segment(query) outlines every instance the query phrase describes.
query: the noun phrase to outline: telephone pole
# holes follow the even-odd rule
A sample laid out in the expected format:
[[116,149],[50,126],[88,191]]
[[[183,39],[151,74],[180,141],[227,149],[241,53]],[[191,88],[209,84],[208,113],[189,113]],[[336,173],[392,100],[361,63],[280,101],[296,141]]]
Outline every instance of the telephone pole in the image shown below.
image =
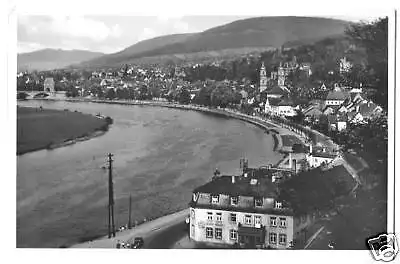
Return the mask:
[[109,199],[108,214],[109,212],[108,219],[108,230],[109,232],[108,237],[111,238],[111,234],[114,238],[115,236],[115,232],[114,213],[114,200],[113,189],[112,170],[112,165],[113,159],[112,161],[113,154],[109,153],[108,156],[108,162],[109,168],[108,166],[109,174]]
[[129,212],[128,225],[128,229],[131,229],[132,225],[131,227],[131,207],[132,203],[131,199],[131,195],[129,195]]

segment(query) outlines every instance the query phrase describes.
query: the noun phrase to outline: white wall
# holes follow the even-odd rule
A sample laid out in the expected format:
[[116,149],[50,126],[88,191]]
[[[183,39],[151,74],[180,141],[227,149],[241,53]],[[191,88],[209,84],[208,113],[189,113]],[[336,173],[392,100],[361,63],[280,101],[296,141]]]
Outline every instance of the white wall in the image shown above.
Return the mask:
[[[261,225],[265,226],[266,230],[265,245],[269,246],[269,235],[271,231],[277,234],[277,244],[271,244],[271,246],[278,248],[288,248],[290,241],[293,241],[293,217],[291,216],[249,213],[208,209],[190,208],[191,215],[190,218],[190,238],[199,242],[207,242],[229,244],[233,244],[237,241],[230,239],[230,229],[238,230],[238,223],[240,223],[244,226],[248,226],[255,227],[254,222],[254,215],[261,215]],[[286,217],[286,228],[276,227],[270,226],[270,217],[273,216],[277,217],[279,226],[279,217]],[[287,238],[286,245],[279,245],[279,234],[286,234]],[[222,240],[215,239],[215,228],[222,228]],[[206,227],[213,227],[213,238],[206,238]],[[252,215],[252,221],[250,225],[245,225],[245,215]],[[218,223],[215,221],[217,211],[218,212],[222,213],[222,222]],[[236,213],[237,221],[236,223],[230,222],[230,213]],[[213,212],[213,220],[211,221],[207,220],[207,212]],[[192,211],[194,211],[194,216],[193,218]]]
[[306,158],[306,159],[310,166],[311,167],[315,168],[321,166],[322,162],[329,163],[334,159],[330,158],[320,157],[315,157],[311,155],[308,155]]

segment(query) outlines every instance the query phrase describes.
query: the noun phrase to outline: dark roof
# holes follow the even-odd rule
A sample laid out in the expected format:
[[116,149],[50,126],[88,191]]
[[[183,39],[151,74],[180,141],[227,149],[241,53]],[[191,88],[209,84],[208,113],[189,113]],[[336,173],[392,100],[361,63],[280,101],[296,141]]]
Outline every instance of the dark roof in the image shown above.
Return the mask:
[[323,152],[314,152],[311,154],[314,158],[315,157],[330,158],[333,159],[337,156],[334,154]]
[[283,96],[288,94],[288,93],[285,88],[282,88],[277,85],[274,85],[274,86],[266,91],[269,94],[274,94],[281,95]]
[[329,92],[326,98],[326,100],[344,100],[350,97],[349,93],[344,91],[338,90],[334,90]]
[[[235,183],[232,183],[232,176],[221,176],[195,189],[193,192],[198,193],[196,192],[215,194],[223,194],[233,196],[240,196],[263,197],[276,197],[276,193],[277,189],[276,185],[269,179],[265,177],[249,177],[235,176]],[[257,184],[254,185],[250,184],[251,179],[257,179]]]
[[331,205],[333,200],[340,197],[348,194],[356,185],[356,180],[352,177],[344,166],[340,165],[327,170],[323,170],[320,168],[313,169],[309,171],[302,172],[281,184],[281,192],[279,196],[279,199],[290,204],[295,213],[299,213],[310,212],[316,210],[323,210],[329,208]]

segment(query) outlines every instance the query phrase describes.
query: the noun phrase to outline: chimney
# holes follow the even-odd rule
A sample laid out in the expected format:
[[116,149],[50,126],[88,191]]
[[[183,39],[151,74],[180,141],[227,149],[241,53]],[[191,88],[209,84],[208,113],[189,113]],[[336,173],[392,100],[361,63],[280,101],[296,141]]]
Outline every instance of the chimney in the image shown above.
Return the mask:
[[358,114],[360,106],[358,104],[356,107],[356,111]]
[[289,166],[291,170],[293,165],[292,162],[292,156],[290,151],[289,153]]
[[232,183],[233,185],[235,182],[235,176],[232,175],[231,177]]
[[309,151],[311,155],[312,153],[312,149],[313,151],[312,144],[309,145]]

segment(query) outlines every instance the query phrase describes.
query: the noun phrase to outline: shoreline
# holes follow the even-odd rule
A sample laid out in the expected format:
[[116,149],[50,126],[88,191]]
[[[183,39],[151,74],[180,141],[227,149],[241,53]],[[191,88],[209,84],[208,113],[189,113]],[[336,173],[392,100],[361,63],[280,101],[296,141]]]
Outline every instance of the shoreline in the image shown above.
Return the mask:
[[[88,132],[80,136],[73,138],[68,138],[62,141],[49,143],[49,144],[35,148],[30,149],[26,150],[17,151],[17,156],[21,156],[25,154],[32,153],[38,151],[46,150],[51,151],[51,150],[59,148],[76,144],[76,143],[86,141],[103,135],[109,130],[109,126],[113,123],[107,122],[106,123],[96,129],[92,132]],[[26,106],[22,106],[28,108],[33,108]],[[55,110],[60,112],[63,110]],[[88,115],[90,114],[85,114]]]
[[207,114],[216,115],[239,120],[252,124],[264,130],[267,134],[271,134],[274,140],[274,144],[273,149],[274,152],[280,152],[283,146],[281,137],[279,132],[290,132],[287,134],[293,134],[297,137],[302,141],[302,135],[295,133],[288,128],[278,125],[271,121],[261,119],[260,117],[247,115],[234,110],[226,109],[211,108],[203,106],[193,105],[185,105],[174,103],[167,102],[163,101],[145,101],[133,100],[129,101],[113,100],[87,99],[74,98],[58,99],[53,99],[33,99],[36,100],[44,100],[74,102],[84,102],[106,104],[132,105],[141,106],[163,107],[166,108],[184,110],[201,112]]
[[[213,108],[191,105],[183,105],[174,103],[153,101],[126,101],[89,99],[66,98],[68,99],[30,99],[33,100],[48,100],[55,101],[78,102],[99,103],[108,104],[131,105],[159,107],[162,107],[174,109],[194,111],[231,118],[244,121],[254,125],[264,130],[268,134],[272,135],[274,142],[273,151],[279,153],[283,146],[282,141],[281,134],[290,134],[295,136],[300,140],[304,142],[305,140],[304,136],[296,133],[288,127],[281,126],[272,122],[272,121],[263,120],[259,117],[255,116],[251,116],[232,110]],[[70,248],[79,247],[84,247],[89,248],[98,243],[100,245],[104,243],[114,246],[116,240],[126,236],[128,240],[133,238],[134,234],[142,228],[144,229],[147,225],[160,219],[166,219],[173,218],[177,212],[171,212],[145,222],[140,223],[132,229],[121,232],[117,232],[116,238],[108,238],[107,235],[97,237],[90,239],[81,238],[80,242],[64,246]],[[73,144],[81,141],[75,139]],[[187,208],[182,210],[182,211],[187,210]]]

